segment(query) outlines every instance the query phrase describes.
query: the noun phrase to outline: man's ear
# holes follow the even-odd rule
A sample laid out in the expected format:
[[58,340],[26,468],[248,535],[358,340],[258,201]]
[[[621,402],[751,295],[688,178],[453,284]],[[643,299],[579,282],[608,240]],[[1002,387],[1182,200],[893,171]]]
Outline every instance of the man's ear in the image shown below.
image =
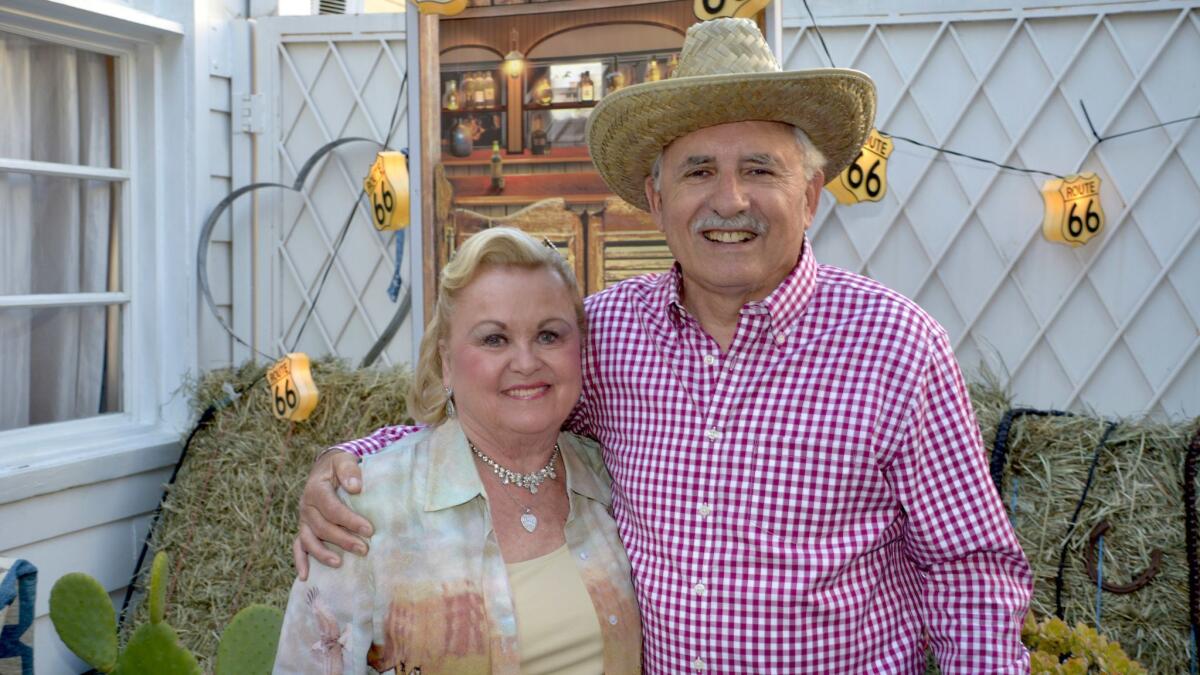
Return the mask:
[[806,188],[806,202],[808,221],[811,224],[819,205],[819,202],[825,182],[825,177],[822,170],[818,169],[813,172]]
[[647,175],[644,186],[647,200],[649,207],[649,212],[658,228],[660,232],[665,232],[661,207],[661,193],[655,190],[653,176]]

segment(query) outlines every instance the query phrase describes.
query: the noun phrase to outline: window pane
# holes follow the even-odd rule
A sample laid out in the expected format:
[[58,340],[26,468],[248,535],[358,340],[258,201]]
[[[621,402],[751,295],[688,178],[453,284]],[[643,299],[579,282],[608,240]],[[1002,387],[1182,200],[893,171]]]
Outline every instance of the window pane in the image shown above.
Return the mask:
[[119,264],[118,217],[120,185],[102,181],[0,172],[0,270],[0,295],[120,291]]
[[109,56],[0,31],[0,118],[0,158],[63,163],[110,168],[114,166],[113,140],[114,98],[114,58]]
[[0,431],[37,424],[78,419],[121,410],[122,386],[120,355],[121,306],[108,306],[25,309],[0,309],[0,363],[4,364],[4,386],[0,388]]

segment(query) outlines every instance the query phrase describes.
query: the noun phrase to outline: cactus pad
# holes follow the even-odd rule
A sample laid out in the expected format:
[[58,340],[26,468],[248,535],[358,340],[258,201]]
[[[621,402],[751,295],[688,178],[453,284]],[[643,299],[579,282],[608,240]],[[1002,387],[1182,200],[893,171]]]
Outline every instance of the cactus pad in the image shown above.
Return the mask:
[[114,675],[142,675],[151,674],[174,675],[203,675],[194,655],[180,644],[174,631],[165,622],[142,624],[133,634],[120,656]]
[[52,588],[49,603],[51,620],[59,636],[70,650],[97,670],[106,673],[111,672],[116,664],[118,646],[117,642],[115,610],[107,593],[98,581],[84,573],[70,573],[60,578]]
[[222,634],[218,648],[215,675],[268,675],[272,670],[283,620],[283,613],[276,608],[260,604],[253,604],[239,611]]
[[152,623],[161,623],[164,619],[166,599],[167,579],[168,574],[167,569],[168,557],[166,553],[160,551],[155,556],[152,563],[150,585],[148,597],[150,619]]

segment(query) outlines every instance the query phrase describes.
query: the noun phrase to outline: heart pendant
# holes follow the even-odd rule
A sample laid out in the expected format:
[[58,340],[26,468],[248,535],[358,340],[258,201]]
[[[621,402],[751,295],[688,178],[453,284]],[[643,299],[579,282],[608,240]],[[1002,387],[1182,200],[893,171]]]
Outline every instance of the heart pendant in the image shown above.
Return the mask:
[[538,524],[538,520],[536,516],[529,512],[527,512],[521,515],[520,520],[523,527],[528,533],[533,533]]

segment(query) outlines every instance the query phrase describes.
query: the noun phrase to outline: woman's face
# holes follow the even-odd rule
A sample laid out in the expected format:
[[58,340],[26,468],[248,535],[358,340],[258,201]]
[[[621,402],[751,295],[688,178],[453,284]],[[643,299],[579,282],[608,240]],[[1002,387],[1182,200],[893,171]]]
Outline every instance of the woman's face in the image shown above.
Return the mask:
[[448,336],[441,345],[444,382],[452,388],[457,413],[469,437],[478,444],[485,437],[495,443],[510,443],[520,438],[557,432],[578,400],[581,388],[581,340],[572,293],[552,270],[490,265],[479,272],[471,283],[460,291],[450,318]]

